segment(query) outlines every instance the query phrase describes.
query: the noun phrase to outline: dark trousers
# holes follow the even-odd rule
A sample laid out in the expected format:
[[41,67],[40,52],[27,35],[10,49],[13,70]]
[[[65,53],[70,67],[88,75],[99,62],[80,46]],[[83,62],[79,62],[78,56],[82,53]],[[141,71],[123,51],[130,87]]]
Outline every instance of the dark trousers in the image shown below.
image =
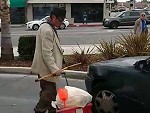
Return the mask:
[[45,113],[48,109],[48,113],[56,113],[56,109],[51,106],[51,102],[56,100],[57,91],[56,88],[56,83],[50,82],[43,80],[41,80],[40,83],[41,90],[40,93],[40,97],[39,101],[34,109],[35,113]]

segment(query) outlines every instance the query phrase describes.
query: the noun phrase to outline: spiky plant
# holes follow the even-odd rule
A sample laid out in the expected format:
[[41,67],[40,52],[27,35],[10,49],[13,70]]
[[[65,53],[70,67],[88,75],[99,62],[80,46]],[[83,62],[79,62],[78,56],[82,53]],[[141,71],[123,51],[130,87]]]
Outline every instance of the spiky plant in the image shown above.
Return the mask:
[[108,42],[107,42],[103,40],[98,42],[100,43],[99,44],[94,46],[98,49],[98,50],[100,54],[100,59],[104,60],[108,60],[113,59],[119,57],[123,55],[123,50],[119,48],[122,47],[116,44],[118,43],[114,42],[113,44],[112,40]]
[[77,45],[79,49],[76,49],[72,48],[73,52],[73,53],[69,59],[71,60],[67,61],[70,63],[68,64],[73,64],[81,62],[82,64],[78,67],[81,69],[82,68],[83,71],[84,69],[83,68],[86,66],[88,66],[88,64],[93,63],[94,59],[95,59],[94,50],[95,47],[93,46],[94,47],[91,46],[86,49],[84,48],[86,47],[82,48],[77,42]]
[[131,32],[131,34],[129,35],[124,35],[122,34],[121,36],[117,36],[119,37],[118,39],[118,43],[122,46],[124,50],[126,55],[129,56],[137,56],[146,55],[150,55],[150,35],[143,34],[139,35],[136,35]]

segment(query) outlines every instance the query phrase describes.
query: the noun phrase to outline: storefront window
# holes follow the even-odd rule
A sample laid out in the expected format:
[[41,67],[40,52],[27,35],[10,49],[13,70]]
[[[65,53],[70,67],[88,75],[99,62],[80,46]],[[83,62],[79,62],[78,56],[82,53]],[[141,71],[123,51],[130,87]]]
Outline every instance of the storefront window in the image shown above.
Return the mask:
[[71,12],[72,14],[72,18],[74,18],[75,22],[83,22],[83,16],[85,12],[87,15],[87,22],[101,22],[103,18],[103,4],[98,4],[92,3],[94,4],[71,4],[72,12]]
[[24,24],[25,22],[25,8],[23,7],[19,7],[17,8],[11,8],[10,11],[10,20],[12,24]]
[[44,18],[42,17],[48,16],[53,9],[53,7],[58,7],[58,4],[33,4],[33,18],[34,20]]

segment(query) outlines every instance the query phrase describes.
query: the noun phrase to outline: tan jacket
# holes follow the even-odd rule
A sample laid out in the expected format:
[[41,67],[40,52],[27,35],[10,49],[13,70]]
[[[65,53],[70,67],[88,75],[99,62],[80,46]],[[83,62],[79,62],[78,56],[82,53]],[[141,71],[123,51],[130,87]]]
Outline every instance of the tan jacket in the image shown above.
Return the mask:
[[142,32],[142,22],[140,18],[136,20],[134,28],[134,32],[136,35],[140,35]]
[[[142,31],[142,22],[140,18],[136,20],[134,27],[134,34],[139,35],[141,35]],[[146,20],[145,23],[146,25]]]
[[[34,57],[33,62],[31,67],[32,73],[38,74],[42,77],[47,75],[51,73],[53,73],[62,68],[62,60],[63,56],[62,53],[63,53],[61,48],[60,46],[60,42],[56,34],[50,25],[46,23],[45,23],[41,25],[37,33],[36,40],[36,45]],[[58,77],[51,76],[45,79],[46,81],[57,82]]]

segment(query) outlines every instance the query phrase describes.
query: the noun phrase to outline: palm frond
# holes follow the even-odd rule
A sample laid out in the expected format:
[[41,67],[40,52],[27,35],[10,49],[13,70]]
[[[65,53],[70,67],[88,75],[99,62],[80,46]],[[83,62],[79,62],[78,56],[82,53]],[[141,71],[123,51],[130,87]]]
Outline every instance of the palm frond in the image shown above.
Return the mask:
[[95,47],[90,46],[86,49],[85,47],[81,47],[77,42],[77,47],[79,48],[74,49],[76,48],[72,48],[73,52],[72,56],[71,57],[69,62],[71,62],[68,64],[73,64],[79,62],[83,63],[82,64],[81,67],[82,69],[82,65],[83,66],[87,65],[93,62],[94,60],[93,59],[93,55],[94,51],[93,53]]

